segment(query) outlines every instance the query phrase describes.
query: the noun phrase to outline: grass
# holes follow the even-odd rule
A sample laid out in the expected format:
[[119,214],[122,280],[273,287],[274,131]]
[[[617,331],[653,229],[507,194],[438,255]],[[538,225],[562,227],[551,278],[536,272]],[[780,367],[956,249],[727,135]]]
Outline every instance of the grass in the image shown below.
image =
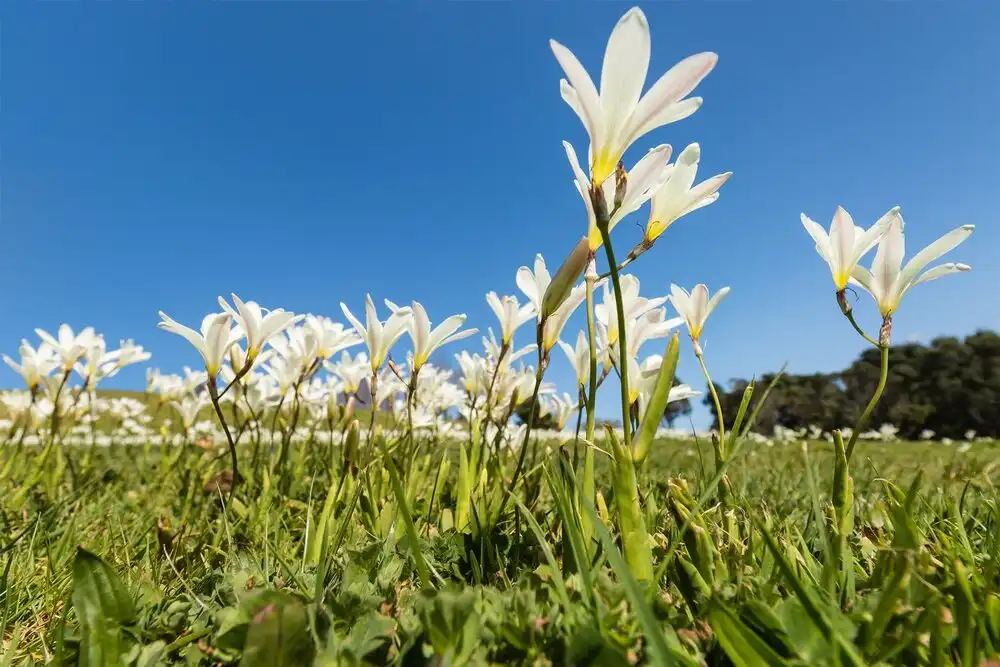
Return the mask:
[[[575,472],[557,450],[538,458],[503,516],[490,524],[482,499],[492,485],[483,483],[468,526],[456,530],[456,448],[418,439],[420,456],[395,455],[405,443],[382,442],[391,462],[361,443],[362,457],[341,476],[341,448],[316,441],[295,445],[281,471],[274,454],[227,499],[226,453],[194,447],[67,447],[75,467],[75,484],[62,449],[28,449],[14,459],[0,485],[2,520],[0,623],[4,646],[0,665],[60,664],[207,665],[458,665],[503,664],[810,665],[835,664],[978,665],[1000,649],[1000,506],[994,484],[1000,449],[986,442],[962,449],[931,443],[861,444],[854,458],[854,529],[839,556],[828,516],[834,452],[829,444],[747,445],[728,470],[734,503],[727,511],[715,501],[711,445],[692,441],[657,441],[638,478],[657,574],[652,583],[634,579],[620,554],[609,470],[599,454],[597,504],[574,503]],[[249,448],[242,449],[241,468],[251,470]],[[596,526],[589,540],[581,526]]]

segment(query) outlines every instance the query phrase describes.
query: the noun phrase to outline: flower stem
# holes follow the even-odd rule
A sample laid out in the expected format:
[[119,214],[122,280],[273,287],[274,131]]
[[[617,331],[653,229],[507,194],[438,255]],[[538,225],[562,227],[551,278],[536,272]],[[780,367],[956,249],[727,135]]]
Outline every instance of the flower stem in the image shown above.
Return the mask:
[[232,479],[229,492],[229,500],[231,501],[235,492],[239,477],[237,456],[235,444],[227,423],[222,412],[215,377],[210,375],[207,384],[210,396],[218,418],[223,428],[228,443],[232,470]]
[[628,450],[631,446],[631,432],[628,369],[628,361],[625,318],[619,272],[612,246],[607,224],[598,224],[609,264],[616,303],[616,309],[618,333],[619,362],[618,364],[621,383],[622,421],[623,429],[623,447]]
[[719,425],[719,438],[723,451],[725,455],[725,441],[726,443],[725,431],[724,416],[717,390],[712,380],[705,363],[702,354],[695,354],[698,360],[704,375],[708,383],[710,393],[713,400]]
[[539,347],[539,360],[531,402],[524,438],[521,445],[512,479],[507,493],[503,494],[499,508],[494,517],[494,523],[498,521],[502,515],[508,500],[514,491],[522,470],[532,430],[540,387],[547,363],[544,353]]
[[889,349],[889,345],[879,345],[880,353],[880,377],[876,390],[856,425],[852,433],[846,448],[846,458],[849,463],[861,432],[867,425],[875,408],[879,402],[886,386],[888,373]]

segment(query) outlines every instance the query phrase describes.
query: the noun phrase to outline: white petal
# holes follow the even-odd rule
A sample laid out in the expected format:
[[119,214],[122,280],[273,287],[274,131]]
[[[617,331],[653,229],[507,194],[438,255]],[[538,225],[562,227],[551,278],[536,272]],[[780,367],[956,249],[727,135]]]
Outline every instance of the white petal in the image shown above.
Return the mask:
[[695,111],[701,104],[701,98],[692,98],[681,101],[712,71],[718,60],[716,53],[706,52],[690,56],[676,64],[658,79],[641,99],[635,109],[630,123],[628,140],[629,145],[644,134],[663,125],[686,117]]
[[593,144],[599,144],[603,139],[603,114],[597,90],[591,78],[575,56],[569,49],[554,40],[550,40],[550,46],[557,60],[564,71],[569,83],[576,94],[578,106],[573,108],[578,114],[582,114],[590,121],[584,123]]
[[832,250],[827,232],[823,227],[802,213],[800,216],[801,222],[814,241],[818,254],[833,268]]
[[616,25],[609,39],[604,57],[601,78],[600,100],[605,120],[608,141],[614,141],[628,130],[629,120],[640,98],[648,69],[650,54],[650,35],[646,17],[638,7],[634,7],[625,14]]
[[974,225],[964,225],[942,236],[915,255],[905,266],[899,276],[900,285],[907,285],[922,270],[930,263],[956,247],[972,234],[975,229]]
[[890,223],[887,229],[879,242],[875,257],[872,264],[872,276],[879,287],[880,293],[884,298],[897,283],[905,251],[905,244],[901,221],[895,217]]

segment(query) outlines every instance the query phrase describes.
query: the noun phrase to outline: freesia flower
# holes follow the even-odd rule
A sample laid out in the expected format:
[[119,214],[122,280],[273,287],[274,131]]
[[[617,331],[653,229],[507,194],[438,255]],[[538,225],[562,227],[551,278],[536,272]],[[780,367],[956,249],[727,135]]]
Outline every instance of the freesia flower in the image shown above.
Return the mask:
[[534,261],[534,271],[524,266],[519,268],[516,275],[516,282],[518,286],[528,299],[535,309],[538,321],[541,322],[543,318],[542,303],[545,293],[551,281],[551,277],[547,269],[545,261],[541,254],[537,254]]
[[699,340],[707,318],[729,292],[729,287],[724,287],[709,299],[709,289],[703,284],[697,284],[691,294],[672,283],[671,288],[671,301],[674,307],[684,320],[697,355],[702,355]]
[[95,341],[95,333],[93,328],[89,327],[82,330],[78,335],[74,335],[72,328],[67,324],[63,324],[59,327],[56,339],[43,329],[35,329],[37,335],[52,348],[61,360],[63,370],[68,373]]
[[566,355],[574,369],[576,380],[578,387],[583,387],[589,382],[590,376],[590,366],[589,343],[585,334],[581,329],[578,334],[575,347],[561,340],[557,342]]
[[[247,340],[247,362],[253,363],[265,344],[272,338],[290,326],[302,320],[304,316],[297,316],[293,313],[281,309],[267,310],[263,309],[254,301],[243,302],[234,292],[231,296],[236,308],[231,307],[222,297],[218,297],[218,301],[221,307],[235,319]],[[237,372],[241,369],[235,368]]]
[[493,291],[486,294],[486,301],[499,320],[501,331],[501,339],[504,345],[509,345],[517,329],[529,320],[534,318],[536,314],[535,306],[530,303],[520,307],[516,296],[505,296],[501,298]]
[[632,8],[619,20],[609,39],[604,57],[599,94],[590,76],[570,50],[553,40],[550,45],[566,76],[560,83],[562,98],[580,118],[590,138],[590,162],[592,181],[599,186],[613,173],[627,148],[641,136],[661,126],[685,118],[695,112],[702,103],[701,97],[685,98],[715,66],[718,56],[713,53],[702,53],[686,58],[667,72],[642,96],[650,57],[650,35],[646,17],[639,8]]
[[329,318],[312,315],[305,315],[304,326],[306,332],[316,340],[316,354],[323,360],[329,359],[338,352],[362,343],[361,339],[353,328],[349,329],[339,322],[335,322]]
[[45,343],[40,344],[37,350],[30,345],[27,340],[22,340],[19,350],[21,358],[20,365],[5,354],[3,358],[7,365],[22,377],[29,389],[36,390],[44,378],[49,376],[59,365],[60,361],[58,356],[49,344]]
[[873,296],[884,319],[888,318],[896,311],[902,298],[913,286],[951,274],[970,271],[970,266],[957,263],[948,263],[937,266],[921,273],[926,266],[959,245],[973,233],[975,225],[964,225],[944,235],[919,252],[904,267],[903,262],[905,248],[902,217],[897,216],[890,224],[887,231],[879,243],[870,272],[859,265],[854,267],[852,275],[853,280]]
[[733,172],[728,172],[711,177],[695,186],[700,153],[699,144],[693,143],[684,149],[668,172],[666,181],[652,196],[651,210],[644,237],[645,243],[650,244],[664,232],[677,219],[693,211],[715,202],[719,196],[719,190],[731,176]]
[[163,320],[157,325],[162,329],[174,333],[183,337],[196,348],[203,358],[209,379],[213,379],[217,376],[230,347],[238,341],[232,335],[231,327],[233,319],[231,315],[227,313],[207,314],[201,324],[200,333],[175,321],[162,311],[158,313]]
[[405,321],[409,334],[413,342],[414,350],[411,369],[415,372],[420,369],[436,349],[447,343],[462,339],[477,333],[478,329],[469,329],[462,331],[458,331],[466,319],[466,314],[453,315],[447,318],[439,325],[432,329],[429,319],[424,308],[419,302],[413,301],[411,305],[413,315]]
[[[619,206],[614,207],[617,185],[615,179],[606,179],[601,186],[603,198],[607,204],[609,217],[608,224],[609,232],[626,216],[638,209],[660,189],[669,177],[671,171],[668,163],[672,146],[664,144],[656,147],[647,152],[627,174],[625,194]],[[594,205],[591,195],[592,184],[580,165],[575,150],[569,142],[564,141],[563,145],[575,176],[574,184],[584,201],[588,216],[588,242],[590,250],[594,251],[601,247],[604,239],[598,227]]]
[[895,219],[901,220],[898,207],[892,208],[871,227],[867,231],[855,225],[851,216],[842,207],[838,207],[835,213],[828,234],[820,225],[809,218],[803,213],[801,217],[802,224],[816,243],[816,250],[829,266],[838,292],[844,291],[849,281],[854,268],[863,256],[869,252],[886,232],[890,223]]
[[573,288],[564,302],[550,315],[544,321],[542,335],[542,348],[546,354],[555,346],[570,316],[583,301],[586,295],[586,285],[582,283]]
[[369,293],[366,297],[366,325],[362,325],[342,301],[340,305],[345,315],[367,346],[369,353],[372,372],[377,372],[388,356],[389,351],[406,329],[411,314],[408,308],[395,310],[383,324],[378,318],[373,301]]

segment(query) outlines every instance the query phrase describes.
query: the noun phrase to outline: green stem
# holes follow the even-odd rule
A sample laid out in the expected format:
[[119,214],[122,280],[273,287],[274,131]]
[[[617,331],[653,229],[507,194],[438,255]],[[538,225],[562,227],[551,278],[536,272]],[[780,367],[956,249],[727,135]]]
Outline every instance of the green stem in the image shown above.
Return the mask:
[[853,311],[849,310],[844,314],[855,330],[859,335],[872,345],[879,348],[879,343],[864,332],[857,323],[853,315]]
[[725,434],[724,415],[722,409],[720,400],[715,386],[710,376],[702,354],[696,354],[704,375],[708,383],[711,396],[712,396],[719,424],[719,439],[724,453],[725,441],[726,443]]
[[587,275],[586,282],[587,327],[589,350],[589,386],[586,407],[587,411],[586,436],[588,443],[592,444],[594,440],[596,419],[595,410],[597,387],[598,387],[597,366],[596,338],[594,308],[594,290],[595,280],[592,275]]
[[889,345],[879,345],[880,353],[880,377],[876,390],[856,425],[852,433],[846,448],[846,457],[849,462],[861,432],[867,425],[875,408],[880,400],[884,391],[887,382],[889,354]]
[[618,266],[614,254],[607,224],[598,224],[610,269],[616,303],[616,308],[618,335],[619,361],[618,365],[621,384],[622,421],[623,427],[623,446],[627,449],[631,447],[631,432],[628,369],[628,362],[625,318]]
[[223,428],[228,443],[232,470],[232,479],[229,494],[229,501],[233,498],[239,477],[238,470],[238,463],[235,443],[230,432],[228,425],[224,417],[219,400],[219,395],[215,377],[210,375],[208,382],[208,387],[210,396],[218,418]]
[[526,453],[530,439],[539,392],[547,361],[540,346],[538,365],[531,401],[531,406],[528,413],[529,417],[514,472],[510,484],[508,493],[503,494],[499,508],[493,519],[498,522],[505,509],[508,499],[512,496],[523,467]]

